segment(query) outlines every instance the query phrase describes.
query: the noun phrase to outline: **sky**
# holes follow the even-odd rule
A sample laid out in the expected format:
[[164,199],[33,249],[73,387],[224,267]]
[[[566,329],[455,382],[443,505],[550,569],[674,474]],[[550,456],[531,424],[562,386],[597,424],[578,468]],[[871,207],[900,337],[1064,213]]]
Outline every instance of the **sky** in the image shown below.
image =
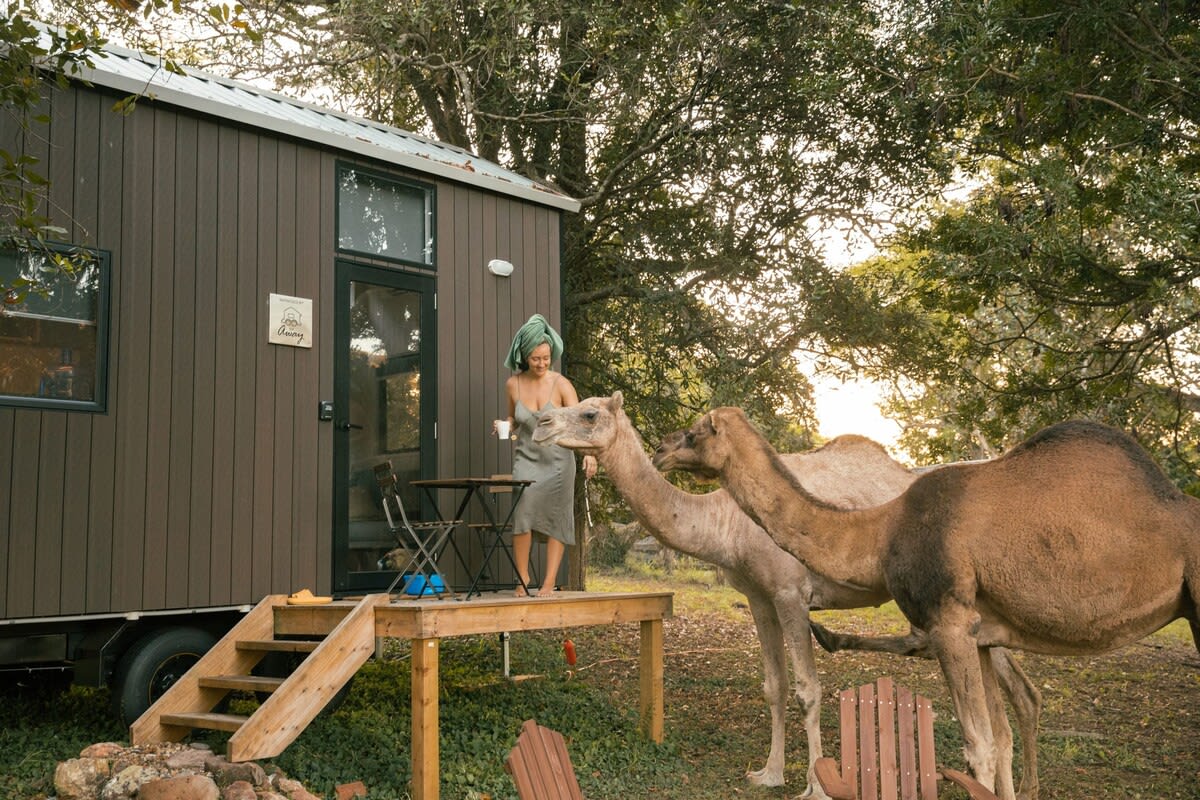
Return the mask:
[[841,382],[827,376],[810,376],[814,389],[814,397],[820,435],[827,439],[850,433],[866,436],[885,446],[893,456],[903,455],[897,446],[897,440],[901,432],[899,424],[881,414],[879,403],[883,395],[883,389],[875,383],[863,380],[848,382]]

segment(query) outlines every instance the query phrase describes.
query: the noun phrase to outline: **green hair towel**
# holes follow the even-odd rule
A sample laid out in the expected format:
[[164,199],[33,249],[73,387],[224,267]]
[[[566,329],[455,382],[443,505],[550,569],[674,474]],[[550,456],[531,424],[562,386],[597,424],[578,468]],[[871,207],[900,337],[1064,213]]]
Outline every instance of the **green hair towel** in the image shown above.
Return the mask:
[[507,368],[514,372],[522,370],[528,357],[536,347],[544,342],[550,344],[552,361],[559,361],[563,351],[563,342],[561,337],[541,314],[535,314],[516,332],[504,363]]

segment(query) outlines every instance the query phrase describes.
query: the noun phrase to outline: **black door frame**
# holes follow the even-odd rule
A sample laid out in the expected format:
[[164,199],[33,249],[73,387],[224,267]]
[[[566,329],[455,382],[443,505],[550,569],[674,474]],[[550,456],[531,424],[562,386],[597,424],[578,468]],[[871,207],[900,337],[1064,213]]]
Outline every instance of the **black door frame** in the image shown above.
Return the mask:
[[[436,428],[437,392],[436,279],[431,275],[373,266],[338,258],[335,263],[334,322],[334,395],[332,585],[335,594],[386,589],[396,573],[389,571],[349,571],[349,426],[350,364],[345,355],[349,348],[350,324],[350,287],[353,282],[369,283],[412,292],[420,295],[421,335],[419,359],[421,374],[420,410],[421,426],[419,437],[421,478],[431,478],[437,475]],[[416,509],[418,518],[424,518],[428,510]]]

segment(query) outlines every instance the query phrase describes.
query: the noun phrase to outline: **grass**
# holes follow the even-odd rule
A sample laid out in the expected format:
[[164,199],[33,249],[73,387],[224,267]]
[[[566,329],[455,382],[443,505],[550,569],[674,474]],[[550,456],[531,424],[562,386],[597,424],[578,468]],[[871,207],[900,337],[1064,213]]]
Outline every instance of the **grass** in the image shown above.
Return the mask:
[[[805,745],[798,709],[789,708],[788,787],[773,789],[748,786],[742,775],[761,766],[770,740],[757,642],[744,597],[718,581],[713,571],[683,558],[670,576],[643,564],[589,578],[589,588],[598,591],[669,590],[675,592],[675,616],[665,624],[666,741],[656,746],[638,734],[638,624],[578,628],[513,635],[511,642],[511,681],[501,675],[501,646],[496,636],[444,639],[441,656],[441,796],[450,800],[503,800],[516,796],[501,764],[523,720],[531,717],[564,733],[585,795],[592,800],[642,798],[721,800],[737,797],[765,800],[798,796],[804,785]],[[1045,703],[1039,749],[1043,798],[1200,798],[1200,754],[1194,744],[1200,734],[1200,669],[1187,627],[1178,623],[1136,645],[1102,657],[1065,659],[1022,656],[1022,663],[1042,690]],[[332,797],[336,784],[363,780],[373,800],[403,800],[409,778],[409,662],[406,642],[388,641],[383,656],[362,668],[342,706],[313,723],[275,763],[316,794]],[[6,686],[0,709],[0,798],[40,800],[53,796],[54,766],[97,741],[127,741],[127,733],[108,716],[108,691],[73,688],[63,695],[46,686]],[[836,752],[836,691],[887,673],[934,699],[941,758],[961,768],[958,731],[934,663],[879,654],[817,654],[826,702],[823,709],[826,752]],[[891,604],[879,608],[814,615],[839,630],[904,631],[907,625]],[[573,671],[565,664],[562,641],[572,638],[580,659]],[[225,736],[209,734],[199,737],[220,749]]]

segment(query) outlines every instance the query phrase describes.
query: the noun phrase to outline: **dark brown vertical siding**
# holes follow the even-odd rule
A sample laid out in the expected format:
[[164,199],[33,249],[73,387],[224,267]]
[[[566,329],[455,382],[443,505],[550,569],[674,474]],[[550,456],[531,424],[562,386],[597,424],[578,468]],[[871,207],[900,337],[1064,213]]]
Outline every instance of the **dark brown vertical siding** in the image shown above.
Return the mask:
[[[321,386],[319,365],[321,336],[329,334],[314,320],[309,320],[313,325],[314,347],[296,351],[294,375],[295,412],[291,436],[294,446],[292,461],[281,469],[291,490],[290,515],[291,550],[288,571],[289,585],[294,588],[317,587],[317,569],[320,531],[329,530],[328,519],[318,523],[317,515],[319,486],[318,473],[318,436],[333,426],[316,420]],[[296,177],[292,190],[295,200],[292,208],[290,261],[294,263],[294,278],[290,292],[296,296],[313,299],[316,311],[326,304],[332,305],[331,293],[320,291],[323,285],[332,286],[332,280],[322,282],[323,262],[331,261],[321,255],[333,251],[321,249],[322,161],[320,154],[310,148],[299,148],[296,153]],[[329,549],[327,536],[324,549]]]
[[239,476],[236,470],[236,444],[240,426],[236,416],[238,391],[237,323],[241,201],[239,178],[241,135],[234,129],[222,126],[218,135],[218,156],[214,167],[217,178],[217,211],[216,226],[210,237],[215,239],[215,304],[212,310],[215,326],[213,343],[214,361],[213,373],[214,415],[211,554],[210,577],[210,600],[215,604],[232,603],[234,574],[235,486]]
[[117,611],[144,609],[143,585],[146,521],[147,425],[149,397],[151,284],[153,258],[151,245],[154,222],[153,173],[153,113],[141,109],[128,117],[123,128],[123,179],[120,262],[114,261],[113,270],[121,274],[122,291],[114,301],[114,312],[119,322],[119,336],[109,350],[120,354],[118,371],[110,376],[110,385],[119,387],[120,402],[111,407],[117,421],[116,464],[116,506],[114,510],[114,538],[110,609]]
[[117,266],[122,263],[123,253],[121,239],[122,223],[124,115],[108,112],[113,100],[109,96],[79,91],[80,97],[94,97],[101,110],[98,120],[98,151],[96,159],[97,195],[96,226],[89,243],[110,251],[112,269],[109,275],[109,344],[107,356],[107,413],[90,415],[93,433],[90,465],[87,533],[86,612],[103,612],[111,609],[111,586],[113,579],[114,517],[117,489],[116,472],[117,416],[114,410],[119,406],[122,393],[118,379],[122,355],[118,345],[122,320],[119,312],[122,289],[129,284]]
[[35,556],[37,520],[37,508],[38,452],[42,415],[34,411],[21,409],[16,411],[14,421],[13,470],[10,495],[13,500],[10,511],[11,536],[9,550],[7,601],[8,613],[12,616],[33,615],[36,565]]
[[192,424],[188,458],[189,482],[173,493],[187,502],[188,516],[183,523],[189,532],[187,554],[186,606],[213,604],[211,575],[216,534],[213,513],[214,465],[216,450],[215,410],[218,387],[216,354],[217,260],[219,234],[218,201],[219,127],[211,122],[199,121],[196,130],[195,180],[190,187],[195,205],[194,223],[195,235],[191,254],[183,254],[181,260],[190,261],[193,270],[192,381]]
[[240,132],[237,155],[238,228],[236,312],[234,322],[236,332],[234,352],[235,362],[233,423],[235,427],[231,575],[231,596],[241,597],[252,584],[252,566],[256,551],[254,531],[254,453],[256,424],[254,402],[257,353],[254,344],[258,328],[256,275],[258,206],[258,137],[248,132]]
[[192,565],[191,518],[192,449],[195,420],[195,364],[198,341],[196,329],[197,299],[196,246],[197,242],[198,128],[195,118],[180,115],[175,121],[172,213],[172,255],[173,275],[170,328],[162,331],[163,340],[170,342],[170,382],[169,433],[165,446],[168,451],[166,527],[157,535],[166,542],[164,606],[170,608],[187,607],[189,600],[189,572]]
[[169,530],[167,509],[169,501],[170,475],[171,408],[178,399],[172,395],[173,367],[175,257],[176,149],[176,115],[156,108],[153,112],[154,132],[152,191],[153,208],[148,232],[151,240],[150,307],[148,379],[149,389],[146,427],[145,540],[145,556],[143,564],[143,604],[150,608],[166,608],[167,588],[173,576],[168,576],[168,553],[178,548],[178,532]]
[[[273,501],[271,535],[272,540],[270,586],[291,586],[291,558],[293,515],[296,405],[298,401],[295,383],[296,360],[309,354],[300,348],[287,346],[267,345],[274,355],[275,373],[272,382],[274,389],[274,410],[271,421],[274,431],[274,449],[270,471],[273,483],[271,494]],[[296,145],[282,141],[278,147],[277,197],[275,205],[274,259],[275,274],[266,293],[273,292],[296,296],[295,239],[299,222],[296,217]],[[259,335],[265,338],[268,329],[265,325]]]
[[253,542],[250,589],[257,596],[268,594],[271,583],[272,530],[274,470],[273,458],[274,440],[273,416],[275,409],[272,395],[265,389],[273,384],[275,373],[275,352],[266,342],[267,294],[274,285],[276,232],[275,205],[277,199],[278,141],[260,137],[258,141],[258,159],[256,283],[252,284],[254,297],[253,335],[239,345],[256,352],[253,407],[249,410],[255,422],[252,484],[253,488]]

